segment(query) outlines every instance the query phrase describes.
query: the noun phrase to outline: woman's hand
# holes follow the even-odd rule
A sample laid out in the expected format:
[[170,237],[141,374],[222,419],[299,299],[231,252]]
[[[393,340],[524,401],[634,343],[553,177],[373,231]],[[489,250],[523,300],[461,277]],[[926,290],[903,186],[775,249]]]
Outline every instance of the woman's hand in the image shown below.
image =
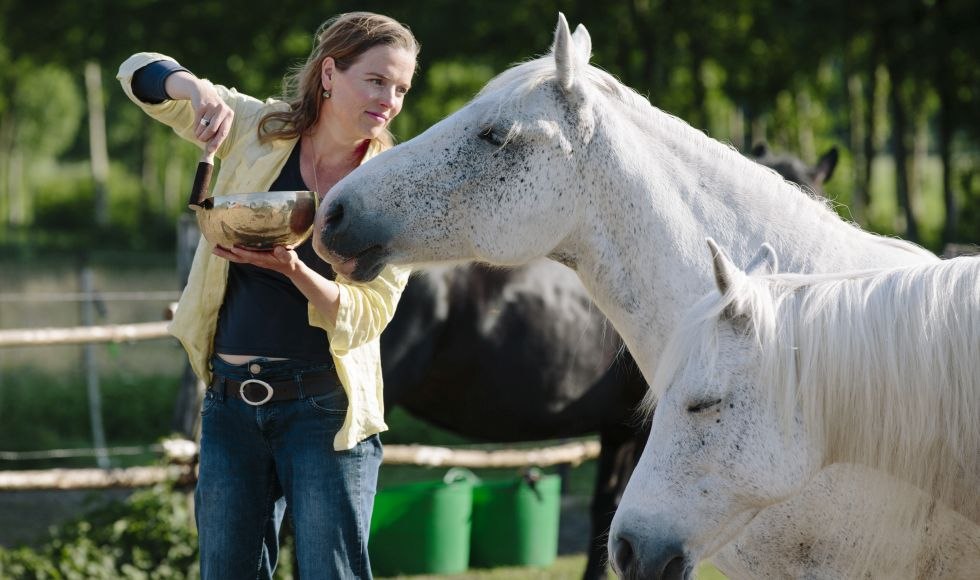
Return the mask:
[[206,81],[199,81],[198,85],[200,90],[195,92],[196,96],[191,98],[192,106],[195,112],[196,129],[195,134],[199,140],[206,143],[205,150],[209,153],[214,153],[229,134],[234,116],[234,112],[220,97],[212,84]]
[[310,302],[319,311],[331,322],[336,321],[340,300],[340,290],[338,284],[325,278],[303,263],[291,246],[277,246],[270,252],[260,252],[237,248],[225,248],[217,245],[212,251],[214,255],[240,264],[250,264],[275,271],[285,275]]
[[278,272],[289,277],[301,267],[302,263],[292,246],[281,246],[275,246],[272,251],[254,251],[236,247],[228,248],[217,246],[211,251],[214,255],[236,263],[249,264]]
[[195,137],[205,144],[205,151],[210,154],[214,153],[229,134],[234,117],[234,112],[223,100],[219,95],[213,84],[206,80],[200,79],[185,71],[180,71],[167,77],[165,86],[167,94],[176,99],[189,99],[195,114]]
[[291,246],[277,246],[271,251],[260,252],[237,248],[226,248],[217,245],[212,251],[213,255],[241,264],[249,264],[278,272],[286,276],[307,299],[330,321],[336,322],[340,299],[339,286],[334,282],[326,279],[305,265]]

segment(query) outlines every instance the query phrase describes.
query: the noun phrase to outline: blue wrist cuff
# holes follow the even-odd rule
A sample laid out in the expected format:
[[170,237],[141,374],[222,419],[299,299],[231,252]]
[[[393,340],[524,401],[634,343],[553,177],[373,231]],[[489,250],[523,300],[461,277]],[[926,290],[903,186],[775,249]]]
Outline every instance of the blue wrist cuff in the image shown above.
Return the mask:
[[159,60],[151,63],[137,70],[133,75],[131,83],[133,94],[142,101],[151,104],[158,104],[170,99],[165,89],[165,81],[171,74],[181,71],[190,71],[176,62],[168,60]]

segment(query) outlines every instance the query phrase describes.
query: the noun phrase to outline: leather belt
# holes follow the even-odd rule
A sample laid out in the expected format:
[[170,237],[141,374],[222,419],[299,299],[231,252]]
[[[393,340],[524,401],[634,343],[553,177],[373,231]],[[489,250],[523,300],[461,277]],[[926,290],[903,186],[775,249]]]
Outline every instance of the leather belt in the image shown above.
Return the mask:
[[275,381],[268,381],[256,378],[252,378],[241,381],[215,375],[212,387],[219,392],[223,391],[225,397],[230,397],[239,399],[250,405],[259,406],[269,402],[298,399],[302,396],[308,397],[326,394],[340,387],[339,380],[334,372],[316,372],[302,375],[302,391],[299,383],[294,379]]

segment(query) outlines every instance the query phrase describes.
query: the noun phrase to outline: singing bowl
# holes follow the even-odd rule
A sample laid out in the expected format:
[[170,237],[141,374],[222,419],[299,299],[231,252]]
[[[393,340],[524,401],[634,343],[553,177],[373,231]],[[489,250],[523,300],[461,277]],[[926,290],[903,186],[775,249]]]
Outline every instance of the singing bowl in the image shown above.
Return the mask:
[[266,251],[277,245],[298,245],[307,239],[311,233],[318,202],[317,194],[309,191],[274,191],[270,192],[241,193],[208,197],[196,211],[200,230],[208,241],[216,245]]

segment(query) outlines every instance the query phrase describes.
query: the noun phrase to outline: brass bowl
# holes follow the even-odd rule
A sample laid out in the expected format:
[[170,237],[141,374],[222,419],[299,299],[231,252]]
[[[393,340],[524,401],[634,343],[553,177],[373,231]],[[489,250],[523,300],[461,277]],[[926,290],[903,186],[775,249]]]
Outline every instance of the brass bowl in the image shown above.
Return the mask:
[[206,199],[196,210],[199,227],[205,238],[213,244],[225,247],[238,247],[254,250],[267,251],[278,245],[298,245],[307,239],[311,233],[318,203],[317,194],[309,191],[272,191],[214,196]]

